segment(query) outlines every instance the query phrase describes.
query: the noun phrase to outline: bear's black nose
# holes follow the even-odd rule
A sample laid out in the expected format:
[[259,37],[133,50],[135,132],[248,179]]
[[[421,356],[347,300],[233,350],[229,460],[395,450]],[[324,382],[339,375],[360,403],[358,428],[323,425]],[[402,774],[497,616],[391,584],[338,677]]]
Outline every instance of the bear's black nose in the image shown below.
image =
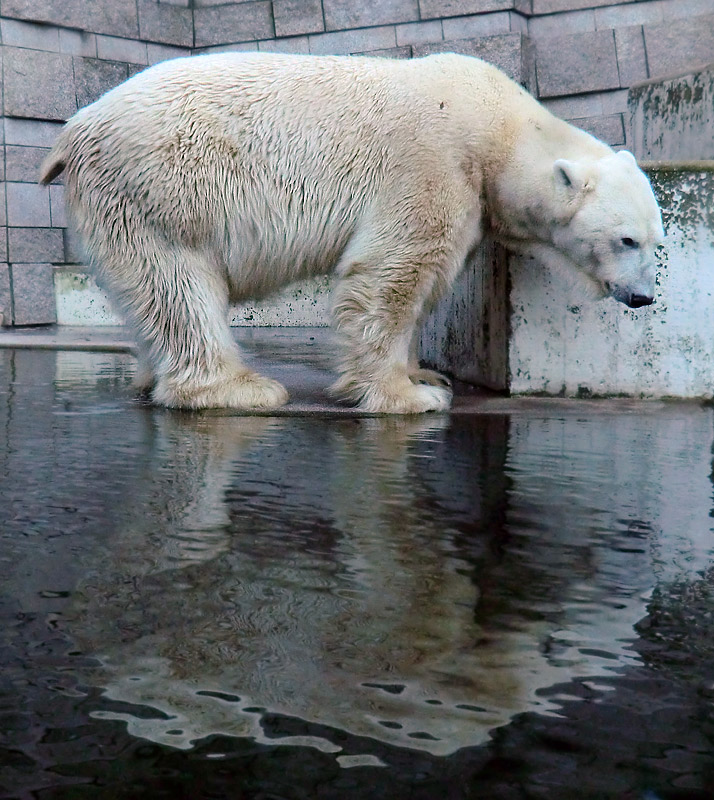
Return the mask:
[[631,294],[627,302],[627,305],[632,308],[637,308],[648,305],[652,304],[655,298],[648,296],[636,294]]

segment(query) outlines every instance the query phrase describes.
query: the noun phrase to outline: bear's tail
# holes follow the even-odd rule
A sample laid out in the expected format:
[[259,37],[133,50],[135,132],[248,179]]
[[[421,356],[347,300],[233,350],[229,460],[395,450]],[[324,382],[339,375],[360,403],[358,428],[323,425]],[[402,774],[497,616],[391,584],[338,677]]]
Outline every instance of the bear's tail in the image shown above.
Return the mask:
[[70,154],[70,145],[69,138],[66,127],[62,132],[49,153],[44,160],[41,166],[39,176],[39,182],[44,185],[48,184],[63,172],[66,166],[67,160]]

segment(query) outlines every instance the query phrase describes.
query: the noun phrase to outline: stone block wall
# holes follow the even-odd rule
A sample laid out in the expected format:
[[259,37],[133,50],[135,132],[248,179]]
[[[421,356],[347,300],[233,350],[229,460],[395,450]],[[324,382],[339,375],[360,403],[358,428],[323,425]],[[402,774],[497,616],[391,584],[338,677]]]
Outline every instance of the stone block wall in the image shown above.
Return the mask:
[[66,235],[61,180],[48,188],[36,185],[37,168],[65,118],[139,70],[169,57],[224,50],[250,50],[332,54],[370,54],[407,59],[445,50],[474,54],[498,65],[542,99],[549,109],[618,147],[629,143],[626,118],[628,86],[646,79],[684,70],[714,59],[714,0],[393,0],[250,0],[243,2],[207,0],[0,0],[0,51],[3,79],[0,174],[0,312],[6,326],[54,322],[53,276],[56,269],[75,260]]

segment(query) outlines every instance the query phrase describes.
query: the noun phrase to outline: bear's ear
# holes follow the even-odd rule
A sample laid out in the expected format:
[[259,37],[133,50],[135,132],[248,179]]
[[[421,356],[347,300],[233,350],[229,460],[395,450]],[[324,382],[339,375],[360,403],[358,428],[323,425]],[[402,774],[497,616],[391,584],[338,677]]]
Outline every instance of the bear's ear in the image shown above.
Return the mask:
[[573,193],[578,193],[586,186],[587,180],[587,176],[585,168],[577,162],[571,161],[564,159],[559,159],[554,162],[553,169],[556,181],[559,185],[568,189]]

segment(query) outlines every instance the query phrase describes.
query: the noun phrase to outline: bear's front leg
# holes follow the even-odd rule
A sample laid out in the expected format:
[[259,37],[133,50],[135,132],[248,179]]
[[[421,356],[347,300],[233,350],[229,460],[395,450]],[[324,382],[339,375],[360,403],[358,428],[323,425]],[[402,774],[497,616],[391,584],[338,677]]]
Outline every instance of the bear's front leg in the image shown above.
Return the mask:
[[427,270],[417,271],[405,266],[379,270],[356,270],[342,278],[336,289],[334,311],[337,328],[343,339],[343,352],[339,370],[342,374],[332,388],[334,394],[357,403],[359,409],[369,412],[407,414],[449,410],[452,397],[450,384],[437,373],[427,370],[422,371],[410,364],[410,345],[425,302],[432,293],[437,273]]

